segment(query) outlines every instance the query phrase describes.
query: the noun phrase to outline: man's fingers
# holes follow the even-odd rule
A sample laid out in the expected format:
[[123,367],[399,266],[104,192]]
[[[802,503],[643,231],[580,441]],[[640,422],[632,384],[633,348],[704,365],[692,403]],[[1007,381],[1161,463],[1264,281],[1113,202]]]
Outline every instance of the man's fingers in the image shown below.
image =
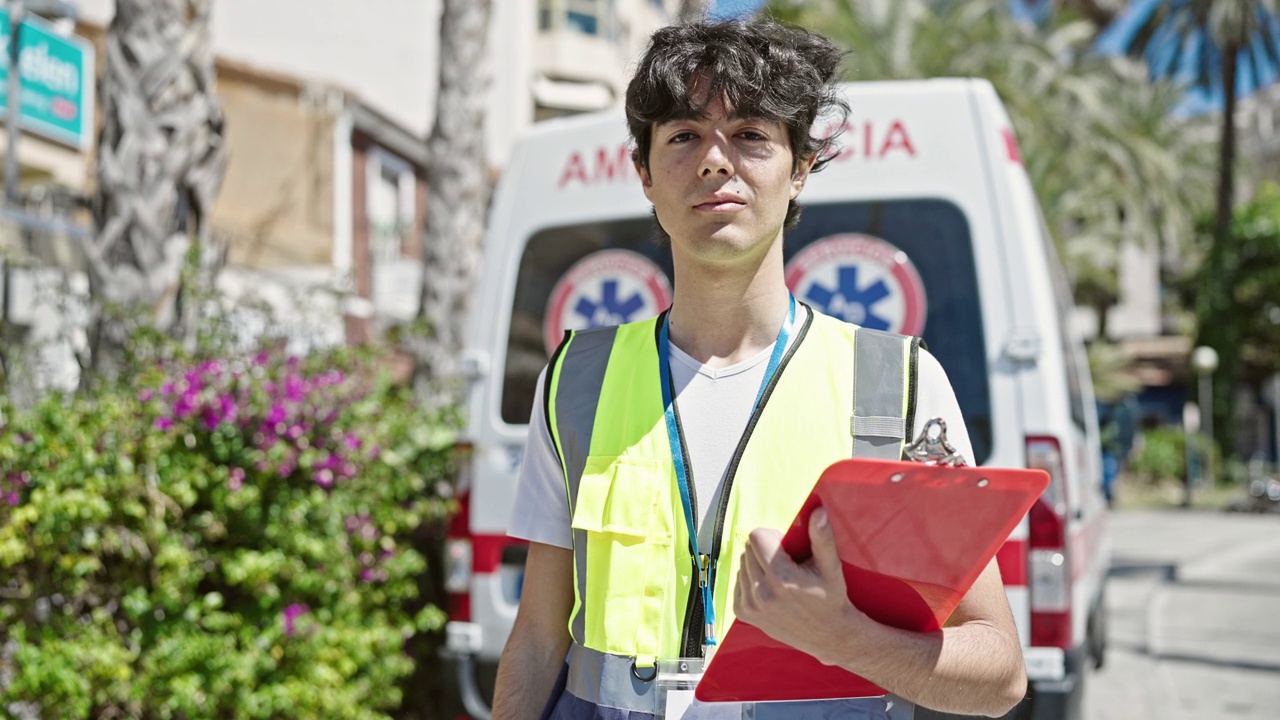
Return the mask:
[[758,528],[750,533],[748,541],[749,552],[754,554],[762,569],[777,578],[784,580],[791,577],[796,564],[781,546],[782,535],[779,531],[762,528]]
[[748,584],[747,588],[752,600],[753,605],[762,600],[768,600],[773,596],[769,587],[769,569],[752,550],[748,549],[744,554],[743,564]]
[[825,507],[820,507],[812,513],[809,522],[809,531],[812,550],[815,565],[824,578],[830,581],[838,578],[843,582],[843,565],[838,555],[834,533],[830,525],[828,513]]

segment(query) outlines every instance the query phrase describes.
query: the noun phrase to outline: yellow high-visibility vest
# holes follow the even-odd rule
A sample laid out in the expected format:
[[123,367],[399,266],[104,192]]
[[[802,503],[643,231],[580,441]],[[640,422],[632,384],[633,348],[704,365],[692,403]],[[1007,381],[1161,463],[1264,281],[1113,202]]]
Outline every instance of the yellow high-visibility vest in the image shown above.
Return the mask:
[[[595,695],[584,700],[645,712],[643,678],[658,658],[675,658],[701,651],[702,628],[691,616],[701,616],[695,568],[665,420],[659,372],[667,372],[657,353],[660,317],[621,326],[569,333],[547,368],[545,394],[548,425],[565,474],[575,562],[575,601],[569,628],[575,646],[570,659],[570,691]],[[915,360],[919,339],[858,328],[801,306],[792,343],[730,462],[722,506],[708,509],[712,517],[722,517],[713,596],[718,635],[722,638],[733,622],[732,587],[749,531],[759,527],[787,529],[824,468],[850,456],[899,459],[914,411]],[[628,693],[636,694],[635,707],[628,707]]]

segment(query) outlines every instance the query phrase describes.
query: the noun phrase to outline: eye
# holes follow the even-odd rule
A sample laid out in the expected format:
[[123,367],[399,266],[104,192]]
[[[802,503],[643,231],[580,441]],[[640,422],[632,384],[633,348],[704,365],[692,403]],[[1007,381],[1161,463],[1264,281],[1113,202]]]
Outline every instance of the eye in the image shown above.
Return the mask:
[[687,131],[681,131],[670,137],[668,141],[671,144],[680,144],[695,139],[697,137],[694,133]]
[[739,136],[750,141],[767,141],[768,137],[759,131],[753,130],[744,130],[739,132]]

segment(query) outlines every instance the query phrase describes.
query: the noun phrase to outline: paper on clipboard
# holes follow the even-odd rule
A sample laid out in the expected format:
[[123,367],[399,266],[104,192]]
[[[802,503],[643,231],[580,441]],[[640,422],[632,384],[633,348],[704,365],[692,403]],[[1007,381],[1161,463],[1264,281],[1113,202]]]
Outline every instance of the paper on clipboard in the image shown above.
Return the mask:
[[[808,529],[809,515],[820,505],[827,509],[852,602],[872,618],[895,627],[922,632],[939,630],[962,598],[1048,484],[1049,476],[1041,470],[974,468],[906,462],[852,459],[835,463],[824,472],[782,540],[783,548],[799,562],[811,557]],[[773,640],[757,628],[739,620],[731,626],[696,690],[698,700],[749,702],[828,699],[880,696],[886,691],[851,672],[822,664],[811,656]]]

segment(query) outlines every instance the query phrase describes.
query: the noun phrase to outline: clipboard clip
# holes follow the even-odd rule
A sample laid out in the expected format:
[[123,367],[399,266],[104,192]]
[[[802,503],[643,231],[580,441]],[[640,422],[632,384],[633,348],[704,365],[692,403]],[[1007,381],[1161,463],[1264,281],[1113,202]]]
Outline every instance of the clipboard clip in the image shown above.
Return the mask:
[[934,418],[927,421],[916,439],[903,450],[904,460],[932,465],[943,465],[957,467],[966,465],[964,458],[948,441],[946,433],[946,422],[940,418]]

